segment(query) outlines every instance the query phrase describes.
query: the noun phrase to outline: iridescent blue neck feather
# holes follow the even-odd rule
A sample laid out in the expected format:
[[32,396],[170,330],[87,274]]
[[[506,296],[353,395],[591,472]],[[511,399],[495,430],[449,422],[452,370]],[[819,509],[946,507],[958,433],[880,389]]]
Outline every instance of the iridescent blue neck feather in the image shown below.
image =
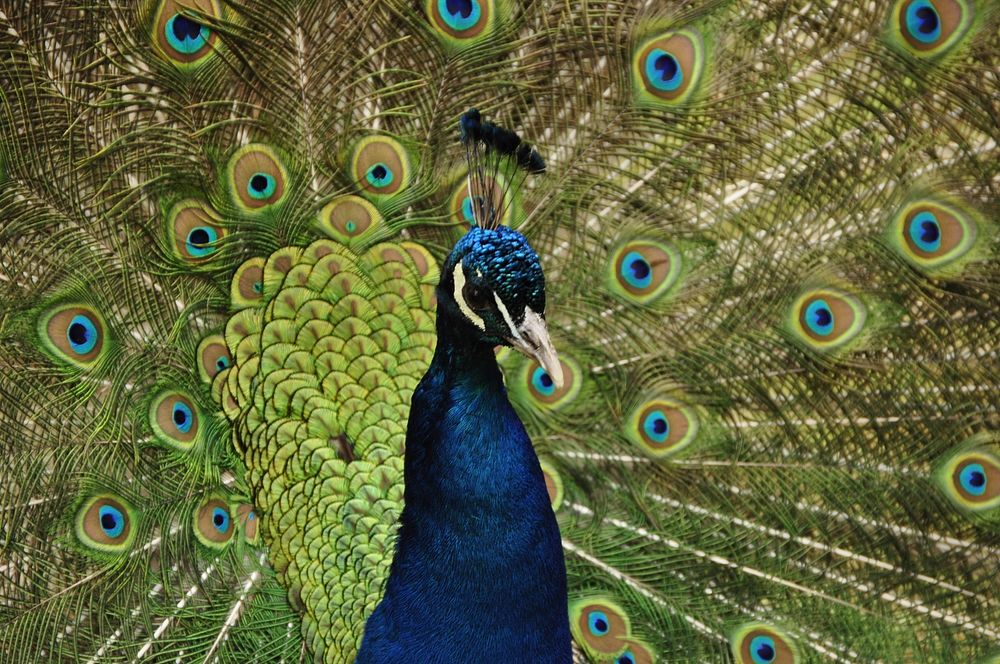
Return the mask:
[[471,333],[446,290],[452,282],[444,277],[439,288],[438,341],[431,367],[414,392],[407,433],[405,468],[406,492],[397,551],[383,600],[368,621],[358,664],[449,662],[508,662],[521,661],[568,664],[572,661],[567,610],[566,576],[558,527],[550,504],[539,463],[525,429],[510,404],[490,344]]

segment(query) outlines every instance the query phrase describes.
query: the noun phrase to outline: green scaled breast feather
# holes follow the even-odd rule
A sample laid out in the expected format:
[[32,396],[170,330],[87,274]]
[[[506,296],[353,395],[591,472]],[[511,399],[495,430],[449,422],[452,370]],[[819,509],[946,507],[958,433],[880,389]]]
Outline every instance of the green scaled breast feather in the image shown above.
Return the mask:
[[[359,645],[365,620],[380,599],[394,551],[397,522],[402,506],[405,427],[412,392],[431,360],[435,339],[429,285],[437,282],[436,264],[427,252],[414,243],[378,244],[359,255],[331,240],[319,240],[306,247],[281,249],[264,261],[253,260],[241,267],[234,280],[233,306],[239,310],[226,324],[225,341],[232,364],[216,374],[222,405],[235,430],[257,506],[264,515],[261,525],[272,563],[303,617],[303,633],[311,650],[326,661],[349,662]],[[256,298],[244,298],[240,283],[252,269]]]

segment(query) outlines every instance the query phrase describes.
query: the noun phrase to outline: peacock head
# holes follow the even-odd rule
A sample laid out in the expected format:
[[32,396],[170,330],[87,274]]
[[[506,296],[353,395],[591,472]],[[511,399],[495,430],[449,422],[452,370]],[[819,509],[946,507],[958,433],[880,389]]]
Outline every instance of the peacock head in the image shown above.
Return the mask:
[[544,278],[539,258],[523,235],[508,227],[500,226],[494,229],[472,228],[456,245],[446,260],[438,288],[438,313],[441,322],[469,339],[486,344],[510,346],[536,360],[549,375],[558,388],[563,382],[562,368],[550,338],[544,317],[545,299]]

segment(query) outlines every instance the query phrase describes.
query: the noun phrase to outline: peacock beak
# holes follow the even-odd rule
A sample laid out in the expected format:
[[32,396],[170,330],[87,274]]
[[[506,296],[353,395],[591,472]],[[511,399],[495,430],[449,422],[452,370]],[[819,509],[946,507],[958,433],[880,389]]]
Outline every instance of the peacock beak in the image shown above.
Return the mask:
[[512,346],[529,357],[535,359],[547,373],[553,382],[557,390],[562,388],[564,379],[562,367],[550,338],[544,318],[529,308],[526,308],[523,320],[516,328],[512,328],[513,335],[508,340]]

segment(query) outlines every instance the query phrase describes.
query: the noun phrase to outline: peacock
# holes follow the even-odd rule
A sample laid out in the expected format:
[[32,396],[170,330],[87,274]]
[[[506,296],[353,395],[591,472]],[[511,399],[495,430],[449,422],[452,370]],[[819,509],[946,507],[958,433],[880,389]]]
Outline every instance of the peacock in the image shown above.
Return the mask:
[[29,662],[613,663],[1000,662],[1000,316],[1000,148],[1000,6],[990,0],[575,0],[555,3],[507,0],[91,0],[0,2],[0,661]]

